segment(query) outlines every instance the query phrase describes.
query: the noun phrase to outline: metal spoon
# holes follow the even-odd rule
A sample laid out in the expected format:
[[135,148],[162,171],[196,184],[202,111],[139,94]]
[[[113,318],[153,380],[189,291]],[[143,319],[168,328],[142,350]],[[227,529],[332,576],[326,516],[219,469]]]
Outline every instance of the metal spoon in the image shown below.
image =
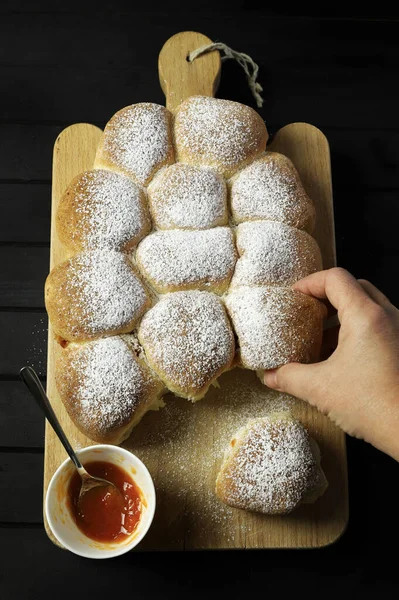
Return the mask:
[[96,487],[107,487],[114,488],[120,495],[120,492],[113,483],[101,478],[90,475],[82,465],[69,442],[51,406],[50,402],[40,381],[36,373],[33,368],[27,366],[20,369],[20,376],[23,381],[29,390],[54,430],[65,449],[75,466],[81,478],[82,482],[81,488],[78,500],[78,504],[84,495],[90,490]]

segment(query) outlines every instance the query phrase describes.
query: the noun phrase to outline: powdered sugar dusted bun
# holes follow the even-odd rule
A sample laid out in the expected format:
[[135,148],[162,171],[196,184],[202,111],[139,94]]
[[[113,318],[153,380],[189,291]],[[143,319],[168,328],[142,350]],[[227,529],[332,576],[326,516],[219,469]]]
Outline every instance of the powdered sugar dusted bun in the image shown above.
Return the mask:
[[314,227],[315,219],[315,209],[312,202],[305,192],[297,172],[293,164],[288,158],[281,154],[273,152],[267,152],[264,156],[247,167],[229,181],[231,209],[233,218],[236,223],[255,220],[266,220],[277,221],[300,229],[304,229],[311,233]]
[[178,160],[193,165],[212,167],[225,177],[230,177],[237,171],[252,161],[265,150],[268,137],[266,126],[259,114],[249,107],[236,102],[202,96],[192,96],[179,105],[175,113],[174,129],[175,145]]
[[222,372],[229,368],[234,358],[234,336],[224,308],[220,300],[212,293],[197,291],[170,293],[162,297],[158,303],[144,315],[139,327],[138,337],[145,351],[149,365],[159,376],[170,390],[179,396],[195,400],[202,398],[210,386]]
[[146,279],[158,293],[163,293],[191,289],[204,289],[222,294],[227,288],[231,278],[237,258],[232,231],[227,227],[218,227],[211,229],[200,231],[172,230],[168,231],[157,231],[148,236],[139,244],[136,255],[136,261],[141,272]]
[[150,231],[150,221],[144,193],[130,178],[108,170],[93,170],[83,172],[74,179],[68,187],[60,201],[57,211],[56,221],[58,234],[61,241],[71,252],[76,253],[85,250],[101,249],[106,248],[117,250],[128,251]]
[[159,229],[202,229],[228,224],[226,183],[222,177],[210,169],[197,167],[181,163],[177,163],[160,171],[148,186],[148,197],[151,213],[155,226]]
[[82,344],[71,343],[62,351],[56,366],[56,383],[62,400],[70,417],[79,430],[91,439],[101,443],[119,444],[129,436],[134,427],[148,410],[156,410],[163,405],[161,398],[164,388],[162,383],[146,364],[142,351],[136,339],[132,336],[114,336]]
[[103,336],[130,332],[150,304],[149,297],[140,279],[134,270],[131,262],[127,256],[116,251],[98,250],[79,254],[55,267],[47,278],[45,289],[45,298],[47,311],[56,335],[65,340],[72,341],[83,341],[98,338]]
[[252,370],[263,369],[273,369],[290,362],[310,363],[317,359],[319,354],[322,335],[323,307],[318,300],[291,289],[276,286],[274,287],[238,287],[229,292],[226,298],[226,305],[239,341],[241,362],[244,367]]
[[314,272],[322,269],[322,260],[320,250],[316,241],[306,232],[281,223],[270,221],[258,221],[239,224],[236,230],[236,242],[240,257],[237,262],[233,278],[231,283],[232,287],[243,285],[290,285],[302,278]]
[[327,482],[319,464],[319,453],[317,445],[311,438],[301,423],[293,419],[289,413],[273,413],[267,417],[251,420],[238,431],[231,441],[216,481],[216,494],[224,502],[234,507],[266,514],[282,514],[290,512],[303,502],[313,501],[325,492]]
[[125,107],[116,113],[106,125],[102,140],[97,151],[94,168],[104,168],[113,170],[132,177],[137,183],[146,186],[159,169],[174,162],[174,155],[171,132],[171,113],[163,106],[150,103],[141,103]]

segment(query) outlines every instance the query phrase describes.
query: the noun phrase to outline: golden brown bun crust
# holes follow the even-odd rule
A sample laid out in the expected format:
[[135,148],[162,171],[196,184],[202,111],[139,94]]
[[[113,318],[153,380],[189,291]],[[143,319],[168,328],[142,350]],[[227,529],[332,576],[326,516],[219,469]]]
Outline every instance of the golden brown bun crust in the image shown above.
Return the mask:
[[60,240],[72,254],[87,250],[107,248],[128,252],[150,231],[151,225],[144,192],[129,178],[110,171],[98,169],[84,172],[74,178],[63,195],[58,206],[56,217],[57,232]]
[[267,129],[263,120],[256,111],[240,103],[202,96],[193,96],[182,102],[176,110],[174,124],[174,135],[177,160],[194,165],[211,167],[227,178],[252,161],[265,150],[268,137]]
[[174,162],[174,153],[171,129],[172,115],[165,107],[150,103],[139,103],[124,108],[117,112],[106,125],[103,136],[97,151],[94,167],[109,169],[130,176],[139,184],[145,186],[149,183],[159,169]]
[[282,287],[247,287],[243,286],[230,291],[226,298],[226,305],[238,338],[241,362],[244,367],[252,370],[276,368],[290,362],[310,363],[318,359],[322,339],[324,307],[319,301],[297,291]]
[[86,436],[99,443],[118,444],[130,435],[131,431],[148,410],[156,410],[163,405],[161,398],[164,388],[163,384],[149,368],[138,346],[137,341],[133,336],[116,336],[81,344],[70,343],[62,352],[56,366],[56,382],[59,393],[67,412],[77,428]]
[[151,303],[148,294],[128,257],[122,253],[111,251],[92,251],[77,255],[55,267],[47,278],[45,286],[45,305],[56,335],[65,340],[72,341],[86,341],[106,336],[130,332]]
[[146,353],[148,363],[171,391],[178,395],[195,401],[203,397],[211,384],[226,370],[230,368],[235,352],[234,335],[222,303],[214,294],[198,291],[168,293],[144,316],[139,326],[138,337]]
[[266,514],[283,514],[291,512],[302,502],[313,501],[324,492],[326,485],[325,477],[319,466],[319,453],[314,451],[317,445],[309,436],[305,428],[288,413],[272,413],[268,417],[251,420],[235,434],[227,450],[216,481],[216,495],[224,502],[234,507]]
[[267,151],[263,156],[235,175],[229,182],[231,211],[234,222],[239,223],[246,221],[263,220],[277,221],[309,232],[313,232],[315,221],[315,208],[312,201],[306,193],[295,167],[289,158],[279,153]]

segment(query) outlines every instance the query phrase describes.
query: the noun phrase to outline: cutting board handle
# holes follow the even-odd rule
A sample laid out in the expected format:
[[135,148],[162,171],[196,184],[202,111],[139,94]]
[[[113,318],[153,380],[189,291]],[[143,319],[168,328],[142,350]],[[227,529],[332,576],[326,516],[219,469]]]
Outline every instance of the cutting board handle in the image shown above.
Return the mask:
[[160,82],[161,87],[165,95],[167,108],[173,111],[183,100],[192,95],[214,96],[218,87],[221,70],[221,59],[218,51],[213,51],[198,57],[191,63],[187,59],[189,52],[213,42],[208,37],[200,33],[188,31],[177,33],[166,41],[159,55],[158,65]]

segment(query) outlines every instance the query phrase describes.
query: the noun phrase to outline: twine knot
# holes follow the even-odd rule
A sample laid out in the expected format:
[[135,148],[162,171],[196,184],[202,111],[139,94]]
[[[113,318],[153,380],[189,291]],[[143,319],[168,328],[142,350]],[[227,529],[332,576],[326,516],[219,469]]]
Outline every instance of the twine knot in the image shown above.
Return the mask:
[[263,106],[264,100],[261,94],[263,92],[263,88],[257,80],[259,70],[259,66],[255,63],[251,57],[247,54],[235,51],[225,44],[220,42],[216,42],[198,48],[190,52],[188,56],[188,61],[192,62],[200,55],[216,50],[224,52],[224,56],[220,57],[222,61],[233,59],[241,66],[246,74],[249,87],[256,101],[257,106],[260,108]]

